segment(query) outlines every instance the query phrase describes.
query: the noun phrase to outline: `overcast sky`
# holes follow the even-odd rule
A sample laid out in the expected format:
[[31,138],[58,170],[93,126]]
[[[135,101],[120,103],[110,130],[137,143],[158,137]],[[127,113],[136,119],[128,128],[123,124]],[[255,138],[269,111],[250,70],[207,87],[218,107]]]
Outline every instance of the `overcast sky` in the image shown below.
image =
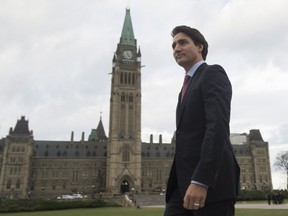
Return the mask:
[[97,128],[101,113],[106,132],[108,136],[110,87],[111,81],[112,58],[120,39],[126,7],[130,8],[135,37],[142,53],[142,93],[142,141],[148,141],[150,133],[154,135],[154,141],[158,142],[159,133],[165,142],[170,142],[175,128],[175,112],[177,96],[181,88],[184,70],[176,64],[172,56],[171,39],[170,33],[175,26],[184,24],[199,29],[204,35],[209,44],[209,50],[207,60],[207,64],[221,64],[227,72],[233,86],[231,133],[248,133],[252,129],[260,129],[264,140],[269,142],[271,164],[274,188],[284,188],[286,184],[285,175],[274,167],[275,156],[280,152],[288,150],[288,66],[287,62],[288,38],[288,1],[283,0],[129,0],[0,0],[0,137],[7,137],[10,127],[14,127],[23,114],[29,121],[29,126],[36,140],[69,140],[73,130],[75,139],[80,140],[83,131],[87,140],[92,128]]

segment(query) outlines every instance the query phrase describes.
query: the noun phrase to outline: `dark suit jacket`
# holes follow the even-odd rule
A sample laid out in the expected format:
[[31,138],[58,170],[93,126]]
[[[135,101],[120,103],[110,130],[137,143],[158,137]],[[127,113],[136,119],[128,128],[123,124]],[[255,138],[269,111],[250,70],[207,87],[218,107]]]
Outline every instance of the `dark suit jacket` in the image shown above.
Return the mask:
[[232,90],[230,82],[223,68],[218,65],[209,66],[204,62],[197,70],[189,82],[187,90],[182,102],[180,101],[181,93],[180,91],[176,114],[176,150],[168,182],[166,194],[166,202],[168,202],[175,187],[178,187],[181,195],[184,199],[185,192],[192,180],[205,184],[209,187],[207,195],[206,202],[213,202],[236,197],[238,193],[239,177],[239,167],[236,161],[229,138],[230,134],[229,124],[230,118],[230,107],[232,94]]

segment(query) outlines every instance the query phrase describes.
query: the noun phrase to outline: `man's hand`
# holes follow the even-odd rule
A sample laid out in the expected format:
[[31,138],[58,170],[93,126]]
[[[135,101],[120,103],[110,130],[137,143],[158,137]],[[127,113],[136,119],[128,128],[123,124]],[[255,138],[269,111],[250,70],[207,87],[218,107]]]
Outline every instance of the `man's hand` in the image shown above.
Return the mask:
[[191,183],[187,189],[184,198],[184,205],[183,203],[184,208],[192,210],[196,210],[204,207],[207,194],[207,190],[208,190],[205,186],[201,186],[194,183]]

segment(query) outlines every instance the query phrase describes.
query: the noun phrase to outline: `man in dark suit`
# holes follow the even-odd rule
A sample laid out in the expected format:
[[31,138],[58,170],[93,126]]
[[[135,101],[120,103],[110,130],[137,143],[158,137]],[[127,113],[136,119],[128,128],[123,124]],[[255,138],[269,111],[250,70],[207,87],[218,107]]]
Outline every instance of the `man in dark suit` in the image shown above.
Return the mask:
[[230,134],[229,124],[230,118],[230,108],[232,93],[231,85],[224,69],[218,65],[207,65],[204,61],[208,52],[208,43],[200,32],[196,29],[191,28],[187,26],[178,26],[173,29],[172,33],[173,41],[172,45],[174,58],[179,65],[184,68],[186,74],[183,86],[179,95],[176,113],[176,147],[175,154],[168,182],[166,194],[166,207],[164,216],[192,216],[230,216],[234,215],[235,209],[234,207],[236,198],[238,194],[239,178],[239,167],[235,158],[229,138]]

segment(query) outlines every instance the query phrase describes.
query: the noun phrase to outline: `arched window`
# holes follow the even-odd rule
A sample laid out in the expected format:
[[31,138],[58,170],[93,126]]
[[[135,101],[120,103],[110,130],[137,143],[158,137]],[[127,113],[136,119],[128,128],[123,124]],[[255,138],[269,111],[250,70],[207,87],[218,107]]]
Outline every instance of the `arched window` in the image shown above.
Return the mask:
[[122,161],[126,162],[130,161],[130,150],[128,146],[127,146],[123,148],[122,153]]
[[125,102],[125,94],[122,94],[121,97],[121,102]]
[[131,84],[131,74],[129,72],[128,77],[128,84]]
[[17,175],[21,175],[21,168],[23,167],[19,166],[17,170]]
[[123,72],[121,72],[120,81],[120,83],[123,83]]
[[16,189],[20,189],[20,179],[18,179],[16,185]]
[[133,74],[132,79],[132,83],[134,86],[135,82],[135,74]]
[[56,182],[54,180],[52,183],[52,190],[56,190]]
[[14,167],[13,175],[17,175],[17,167]]
[[9,179],[6,186],[7,189],[11,189],[11,180]]

